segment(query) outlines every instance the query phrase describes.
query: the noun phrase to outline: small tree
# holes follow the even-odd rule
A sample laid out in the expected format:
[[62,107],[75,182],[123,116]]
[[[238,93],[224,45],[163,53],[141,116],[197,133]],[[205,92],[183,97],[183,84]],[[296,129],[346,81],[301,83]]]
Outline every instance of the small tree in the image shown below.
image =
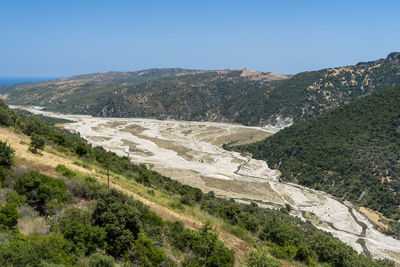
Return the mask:
[[5,142],[0,141],[0,167],[4,167],[7,168],[11,167],[13,160],[14,150]]
[[36,134],[34,134],[31,136],[30,151],[35,154],[38,152],[38,149],[43,150],[45,146],[45,138],[43,136]]

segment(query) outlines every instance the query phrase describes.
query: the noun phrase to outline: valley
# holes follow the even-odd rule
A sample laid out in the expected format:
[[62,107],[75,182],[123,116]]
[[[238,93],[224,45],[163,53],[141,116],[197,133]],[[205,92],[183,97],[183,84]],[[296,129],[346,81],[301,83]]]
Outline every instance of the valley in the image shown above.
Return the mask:
[[65,129],[77,132],[91,144],[101,146],[122,156],[127,156],[136,163],[143,163],[154,170],[186,184],[200,188],[205,192],[213,191],[216,195],[235,199],[242,202],[248,202],[255,201],[261,206],[280,208],[288,204],[293,208],[291,214],[310,221],[319,228],[329,232],[354,248],[358,252],[374,258],[389,258],[400,264],[400,241],[379,232],[367,218],[349,203],[340,201],[326,193],[290,183],[284,183],[279,180],[280,172],[269,168],[265,161],[252,159],[247,154],[223,150],[221,144],[232,143],[240,145],[261,140],[279,131],[274,128],[250,127],[231,124],[207,122],[196,122],[131,118],[100,118],[82,115],[68,115],[43,111],[39,108],[24,108],[33,113],[70,120],[75,122],[62,125]]

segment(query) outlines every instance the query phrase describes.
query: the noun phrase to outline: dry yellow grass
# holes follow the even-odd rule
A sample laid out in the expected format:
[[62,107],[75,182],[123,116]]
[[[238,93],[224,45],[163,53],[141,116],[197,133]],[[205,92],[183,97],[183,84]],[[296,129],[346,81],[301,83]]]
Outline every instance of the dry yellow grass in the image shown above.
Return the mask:
[[[48,175],[55,175],[54,169],[58,164],[62,164],[74,171],[91,176],[101,183],[107,183],[106,176],[93,169],[87,169],[73,163],[76,159],[65,156],[60,153],[52,153],[42,150],[41,155],[32,153],[28,151],[30,139],[26,136],[18,134],[9,129],[0,127],[0,140],[8,142],[15,151],[16,159],[19,164],[28,168],[32,168],[37,169]],[[150,209],[165,220],[174,221],[181,221],[187,228],[196,230],[201,228],[204,222],[195,217],[183,213],[177,212],[155,202],[143,197],[119,184],[121,179],[116,179],[110,182],[110,186],[126,194],[150,207]],[[216,229],[219,234],[219,238],[230,248],[236,252],[236,264],[237,266],[248,250],[252,249],[251,245],[243,240],[224,230],[217,224]],[[25,232],[31,232],[29,224],[26,224]],[[118,175],[113,174],[113,176],[121,178]]]
[[382,215],[377,212],[372,210],[365,207],[361,207],[360,206],[359,211],[367,217],[376,227],[380,228],[380,230],[387,230],[388,226],[388,225],[383,223],[380,218],[384,218],[383,215]]

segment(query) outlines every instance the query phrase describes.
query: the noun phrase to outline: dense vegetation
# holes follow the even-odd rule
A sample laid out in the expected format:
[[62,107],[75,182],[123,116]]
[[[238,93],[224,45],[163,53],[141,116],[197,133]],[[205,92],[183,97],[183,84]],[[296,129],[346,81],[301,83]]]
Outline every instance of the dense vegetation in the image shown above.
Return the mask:
[[400,84],[400,54],[396,53],[392,53],[385,59],[369,62],[363,62],[353,66],[343,67],[300,73],[287,80],[282,81],[276,84],[255,91],[249,94],[239,96],[228,101],[221,107],[221,114],[225,117],[229,118],[233,121],[248,125],[262,125],[269,124],[275,120],[277,116],[293,118],[294,122],[301,121],[319,114],[331,109],[351,102],[363,96],[389,88]]
[[[400,86],[359,99],[355,102],[282,130],[276,134],[263,141],[244,146],[234,147],[240,151],[248,151],[256,158],[266,160],[271,167],[280,169],[284,179],[331,193],[339,197],[350,200],[360,205],[366,206],[381,212],[386,216],[396,220],[400,220],[400,192]],[[391,231],[397,231],[396,226],[393,222]]]
[[45,82],[0,87],[0,94],[7,95],[7,102],[15,104],[28,104],[46,106],[46,109],[66,112],[91,114],[98,116],[112,116],[117,117],[130,116],[135,117],[140,116],[160,118],[173,118],[189,120],[200,120],[206,118],[214,120],[226,120],[218,114],[218,110],[221,105],[233,97],[242,95],[266,86],[277,80],[288,78],[284,75],[277,75],[269,73],[253,72],[245,70],[196,72],[180,70],[180,73],[174,73],[175,75],[150,76],[142,81],[125,79],[120,81],[112,78],[93,81],[94,78],[84,76]]
[[[62,165],[55,167],[59,177],[51,177],[35,171],[20,171],[17,166],[1,163],[4,170],[1,180],[4,192],[9,192],[5,200],[6,205],[0,209],[0,265],[24,265],[41,266],[52,264],[90,266],[113,266],[115,261],[145,266],[174,266],[178,261],[183,266],[233,266],[234,253],[218,240],[216,231],[212,230],[212,225],[206,224],[198,231],[187,230],[180,222],[165,222],[140,202],[135,201],[118,191],[107,188],[99,184],[92,178],[75,172]],[[257,240],[261,244],[258,250],[250,253],[242,264],[249,266],[282,266],[281,262],[275,258],[293,262],[300,262],[312,266],[319,263],[326,263],[332,266],[393,266],[389,261],[372,261],[358,254],[351,248],[329,234],[315,228],[311,223],[302,221],[289,215],[290,206],[279,210],[260,208],[255,202],[250,205],[238,203],[232,200],[215,197],[213,193],[204,194],[198,189],[183,184],[148,169],[143,165],[132,164],[126,157],[120,157],[99,147],[94,148],[78,137],[61,131],[46,124],[38,118],[33,116],[28,117],[17,114],[2,104],[0,114],[6,119],[7,125],[31,135],[40,134],[46,138],[46,144],[52,146],[64,153],[72,153],[80,158],[81,164],[96,165],[100,167],[109,167],[111,171],[148,187],[150,192],[156,191],[164,193],[177,200],[173,208],[179,210],[185,207],[199,207],[203,212],[223,220],[240,237],[249,240],[253,245]],[[24,235],[19,232],[17,226],[18,218],[27,216],[24,211],[29,207],[37,211],[38,215],[46,219],[51,226],[48,232],[37,235]],[[8,151],[6,162],[13,162],[13,150],[4,142],[0,142],[0,149]],[[80,209],[75,204],[84,202],[89,203],[88,209]]]
[[369,62],[364,62],[351,66],[300,73],[287,80],[288,76],[242,70],[227,71],[189,72],[182,70],[168,72],[169,68],[165,70],[166,74],[159,70],[152,74],[146,75],[117,73],[94,74],[38,83],[0,87],[0,94],[4,95],[10,104],[32,104],[46,106],[46,109],[67,112],[89,114],[99,116],[171,118],[185,120],[203,120],[236,122],[248,125],[263,125],[276,123],[278,118],[292,118],[295,122],[300,121],[353,101],[363,96],[400,84],[400,57],[398,53],[393,53],[385,59]]

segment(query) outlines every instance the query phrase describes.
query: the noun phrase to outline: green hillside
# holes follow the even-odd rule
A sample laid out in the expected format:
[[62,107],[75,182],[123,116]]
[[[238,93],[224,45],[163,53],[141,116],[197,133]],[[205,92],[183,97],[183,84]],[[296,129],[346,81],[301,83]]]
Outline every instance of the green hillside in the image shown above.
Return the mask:
[[398,85],[400,85],[400,53],[395,53],[390,54],[386,59],[381,59],[376,61],[360,63],[353,66],[341,67],[300,73],[287,80],[282,81],[278,83],[232,99],[224,103],[221,109],[221,115],[228,118],[232,121],[248,125],[263,125],[276,123],[277,116],[283,118],[288,117],[293,118],[294,122],[301,121],[319,114],[336,107],[352,102],[360,97]]
[[352,103],[284,129],[263,141],[244,146],[234,147],[240,151],[248,151],[256,158],[266,160],[270,167],[280,169],[283,179],[328,192],[340,197],[381,212],[386,216],[399,220],[400,191],[400,87],[396,87],[360,99]]
[[0,87],[0,97],[10,104],[41,105],[50,110],[73,113],[81,113],[99,116],[128,117],[146,117],[166,119],[223,121],[262,126],[273,124],[282,124],[283,120],[298,122],[325,112],[331,109],[354,101],[359,98],[400,84],[400,53],[393,52],[385,59],[359,63],[353,66],[341,67],[300,73],[292,77],[284,75],[243,70],[207,71],[194,71],[178,69],[157,69],[128,73],[113,72],[101,74],[92,74],[57,80]]
[[219,116],[219,109],[225,102],[232,98],[247,94],[260,88],[282,79],[286,79],[286,76],[242,70],[233,70],[231,71],[216,71],[176,77],[151,80],[147,82],[138,84],[121,90],[110,98],[108,102],[97,115],[117,117],[140,117],[171,118],[187,120],[213,120],[222,121],[230,119]]
[[134,72],[118,72],[96,73],[40,82],[16,84],[17,85],[8,85],[0,87],[0,93],[7,102],[14,104],[18,104],[37,105],[44,106],[63,103],[71,108],[64,110],[70,112],[83,112],[88,110],[92,112],[93,108],[91,108],[94,104],[99,110],[121,85],[129,84],[130,85],[153,79],[165,77],[172,77],[189,73],[200,73],[205,71],[192,70],[175,68],[165,68],[163,69],[151,69]]
[[[0,265],[5,266],[114,266],[214,266],[231,266],[235,265],[252,266],[393,266],[392,262],[385,260],[373,261],[357,253],[332,235],[318,229],[310,223],[289,215],[290,206],[280,210],[273,210],[259,207],[256,203],[250,205],[216,197],[212,192],[205,194],[198,189],[180,183],[137,164],[131,163],[128,158],[118,156],[99,147],[93,147],[78,137],[53,127],[36,117],[16,114],[0,101],[0,182]],[[32,141],[41,138],[45,141],[35,155],[28,151],[27,134]],[[109,188],[103,184],[107,181],[107,166],[109,166],[111,186],[118,189]],[[145,200],[151,207],[131,198],[132,196]],[[179,221],[170,221],[175,217]]]

